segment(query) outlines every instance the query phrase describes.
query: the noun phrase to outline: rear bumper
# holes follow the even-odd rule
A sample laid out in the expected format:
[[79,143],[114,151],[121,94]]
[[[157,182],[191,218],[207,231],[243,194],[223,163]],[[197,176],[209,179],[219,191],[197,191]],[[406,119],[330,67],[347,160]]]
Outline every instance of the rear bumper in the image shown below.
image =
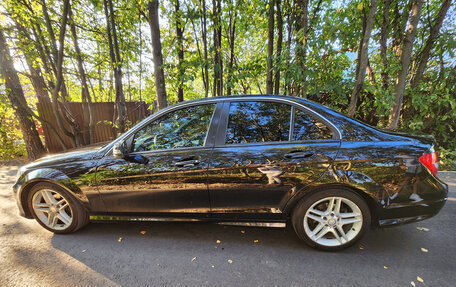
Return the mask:
[[404,224],[423,220],[434,216],[442,209],[446,202],[448,197],[448,185],[435,177],[431,176],[422,182],[417,193],[426,199],[416,202],[411,201],[392,204],[382,210],[382,215],[378,221],[378,226],[390,226]]
[[432,217],[436,215],[442,208],[446,202],[446,198],[438,202],[423,202],[410,206],[405,206],[397,207],[393,209],[389,209],[390,218],[386,218],[378,220],[378,225],[381,227],[385,227],[404,224],[415,222],[427,219]]

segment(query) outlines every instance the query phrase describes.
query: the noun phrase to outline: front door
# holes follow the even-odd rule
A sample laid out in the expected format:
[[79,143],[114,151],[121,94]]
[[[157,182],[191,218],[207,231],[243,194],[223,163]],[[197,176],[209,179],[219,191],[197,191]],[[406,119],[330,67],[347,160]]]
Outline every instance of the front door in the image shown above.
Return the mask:
[[207,104],[187,107],[172,111],[146,125],[125,142],[130,153],[124,159],[116,159],[112,155],[108,155],[99,162],[96,178],[99,191],[108,211],[114,213],[209,213],[210,207],[207,186],[207,169],[212,148],[207,142],[206,138],[215,108],[215,104]]

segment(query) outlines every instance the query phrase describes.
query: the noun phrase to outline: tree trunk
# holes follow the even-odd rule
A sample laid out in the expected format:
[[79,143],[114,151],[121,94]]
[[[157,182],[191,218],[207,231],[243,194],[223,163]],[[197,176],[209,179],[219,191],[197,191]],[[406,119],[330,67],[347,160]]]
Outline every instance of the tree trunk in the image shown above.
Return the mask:
[[400,61],[401,66],[396,78],[396,84],[394,90],[395,98],[395,102],[391,107],[389,120],[388,129],[396,129],[398,125],[402,104],[404,93],[406,78],[409,68],[410,61],[413,45],[417,30],[417,27],[423,2],[422,0],[413,0],[411,8],[410,19],[409,25],[406,33],[402,41],[402,47],[400,53],[401,56]]
[[35,160],[45,154],[45,150],[38,133],[33,118],[28,113],[26,108],[21,104],[25,102],[25,99],[23,91],[9,51],[5,36],[4,36],[2,27],[0,27],[0,75],[4,78],[8,98],[10,101],[12,106],[15,111],[15,114],[19,122],[22,133],[26,145],[27,155],[29,160]]
[[[47,87],[44,79],[42,76],[40,67],[37,65],[35,60],[38,56],[34,50],[35,45],[32,43],[30,33],[19,22],[14,19],[15,25],[18,31],[18,38],[20,42],[22,52],[23,52],[28,68],[30,72],[30,76],[31,82],[38,100],[38,102],[51,102],[47,91]],[[32,50],[29,46],[33,46]]]
[[206,8],[206,4],[205,0],[202,0],[200,3],[202,7],[201,9],[202,17],[202,24],[201,22],[202,28],[203,47],[204,53],[204,72],[203,77],[205,92],[205,97],[208,98],[209,88],[208,65],[208,58],[207,37],[207,23]]
[[382,64],[381,75],[382,86],[384,90],[388,90],[388,75],[387,68],[388,70],[387,49],[387,45],[389,25],[389,12],[391,0],[384,0],[384,5],[382,15],[381,31],[380,42],[380,56]]
[[213,0],[213,6],[214,40],[214,77],[213,96],[221,96],[223,92],[223,62],[221,56],[221,0]]
[[285,77],[285,90],[284,94],[289,95],[287,94],[291,94],[291,82],[287,74],[288,67],[290,66],[291,62],[291,48],[292,34],[294,30],[293,28],[293,24],[295,20],[295,14],[294,12],[295,8],[295,4],[294,0],[292,5],[290,2],[284,1],[290,6],[286,6],[289,10],[287,17],[287,33],[286,50],[287,60],[285,72],[286,76]]
[[369,11],[366,21],[366,27],[365,27],[361,45],[359,49],[360,49],[360,56],[358,60],[358,65],[359,69],[355,79],[355,86],[351,98],[349,108],[349,116],[353,117],[355,113],[358,99],[363,86],[368,62],[368,46],[371,33],[374,22],[375,15],[377,7],[377,0],[371,0]]
[[[51,65],[53,65],[53,69],[56,77],[57,79],[57,69],[56,64],[57,66],[58,51],[56,43],[56,39],[55,36],[50,17],[49,16],[47,7],[46,2],[45,0],[42,0],[41,4],[42,6],[43,13],[45,20],[46,27],[51,41],[51,48],[53,59],[53,61],[51,61]],[[61,90],[63,99],[68,99],[69,95],[64,81],[62,81]],[[51,55],[49,55],[49,59],[52,59]]]
[[273,54],[274,32],[274,23],[275,25],[274,16],[274,0],[269,0],[268,19],[268,39],[267,54],[266,89],[266,94],[272,94],[274,85],[273,80]]
[[[282,52],[283,30],[283,21],[281,5],[281,0],[276,0],[277,20],[277,26],[278,34],[277,41],[276,54],[276,58],[277,58],[282,62],[281,56]],[[279,94],[280,86],[280,75],[281,65],[277,64],[275,76],[274,90],[274,94]]]
[[[58,98],[59,92],[63,83],[63,63],[64,45],[64,41],[68,16],[69,8],[69,0],[65,0],[63,6],[62,20],[60,28],[59,41],[59,49],[57,53],[56,64],[56,68],[57,72],[56,76],[57,80],[56,86],[52,92],[52,103],[56,118],[58,126],[64,133],[66,135],[72,139],[75,147],[79,146],[81,145],[80,138],[80,129],[77,123],[72,116],[67,114],[67,110],[65,108],[62,110],[62,105],[59,103]],[[63,121],[62,116],[68,121],[72,129],[72,133],[65,128]]]
[[407,22],[408,15],[410,10],[411,10],[412,0],[408,0],[407,5],[403,8],[402,13],[399,9],[399,5],[401,5],[400,1],[396,1],[394,9],[394,15],[392,25],[393,30],[394,38],[392,42],[392,48],[397,58],[400,58],[402,51],[401,47]]
[[370,64],[369,58],[367,61],[367,65],[366,69],[368,77],[369,82],[373,85],[375,85],[376,81],[375,80],[375,76],[374,72],[371,67]]
[[[126,115],[126,110],[125,97],[123,92],[122,77],[122,73],[121,64],[122,64],[117,36],[116,29],[112,0],[104,0],[105,12],[107,19],[107,24],[109,24],[108,30],[108,41],[111,39],[110,49],[111,59],[114,59],[113,64],[114,68],[115,92],[115,110],[114,121],[118,127],[120,133],[125,133]],[[112,32],[112,38],[109,36]],[[108,7],[109,9],[109,18],[108,15]]]
[[44,70],[48,77],[47,83],[48,82],[49,91],[53,90],[55,86],[53,75],[55,75],[53,71],[51,61],[47,58],[48,53],[46,52],[47,48],[45,47],[41,29],[39,25],[33,26],[32,24],[32,31],[35,38],[34,44],[39,54],[41,61],[42,61]]
[[162,49],[160,37],[159,14],[158,16],[159,0],[154,0],[148,2],[149,18],[149,22],[151,33],[152,48],[155,77],[155,83],[157,102],[159,111],[167,106],[167,99],[165,82],[163,66],[163,62]]
[[94,114],[91,97],[89,91],[87,79],[83,64],[82,54],[80,50],[79,45],[76,28],[73,17],[71,7],[69,7],[70,28],[73,40],[73,42],[76,54],[76,58],[78,66],[78,69],[81,80],[82,87],[81,88],[81,96],[83,113],[84,129],[84,139],[85,143],[94,143]]
[[418,60],[417,68],[414,76],[411,81],[411,88],[414,89],[422,79],[429,57],[432,47],[438,35],[444,19],[451,4],[451,0],[443,0],[442,5],[431,28],[429,37],[426,41],[425,45],[419,55]]
[[[207,92],[208,83],[205,75],[205,71],[207,71],[207,66],[200,48],[199,40],[199,35],[197,32],[194,20],[191,16],[190,19],[190,21],[192,25],[196,44],[199,58],[202,64],[200,65],[202,78],[205,91],[205,97],[207,97]],[[201,12],[201,8],[200,6],[198,11]],[[188,7],[187,5],[188,10],[192,10]],[[206,56],[207,58],[207,53]]]
[[57,61],[58,55],[55,35],[53,29],[50,18],[48,12],[47,5],[45,0],[42,0],[41,4],[42,6],[43,15],[45,20],[46,28],[48,32],[51,44],[51,48],[52,56],[53,61],[50,63],[54,66],[54,70],[56,73],[55,61]]
[[230,3],[231,7],[229,23],[229,35],[230,55],[228,68],[227,83],[227,95],[231,95],[232,93],[232,85],[233,87],[232,80],[234,60],[235,35],[236,29],[237,9],[239,1],[238,0],[235,7],[232,7],[232,2]]
[[300,19],[299,24],[296,28],[298,29],[298,34],[301,39],[297,46],[297,60],[301,68],[302,77],[301,78],[301,83],[297,83],[297,87],[295,89],[295,95],[301,93],[301,96],[306,97],[306,89],[302,85],[306,80],[305,72],[306,68],[306,45],[307,41],[308,21],[308,8],[309,0],[297,0],[300,7]]
[[183,36],[184,27],[184,23],[181,18],[182,14],[180,10],[179,0],[176,0],[175,5],[176,32],[177,38],[177,44],[178,66],[178,92],[177,94],[178,98],[178,102],[182,102],[184,100],[183,95],[183,85],[184,71],[183,67],[184,59]]
[[[100,96],[101,100],[104,93],[103,80],[103,78],[101,68],[101,64],[97,65],[98,83],[98,89]],[[97,55],[101,60],[101,53],[99,44],[97,41]],[[95,97],[95,92],[94,94],[94,102],[96,102],[97,101]]]

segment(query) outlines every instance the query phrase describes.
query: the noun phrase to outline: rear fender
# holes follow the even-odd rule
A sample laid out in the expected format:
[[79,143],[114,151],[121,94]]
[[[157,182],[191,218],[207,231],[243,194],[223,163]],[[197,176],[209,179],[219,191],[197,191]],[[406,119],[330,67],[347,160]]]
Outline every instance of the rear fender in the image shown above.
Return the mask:
[[363,198],[369,206],[371,212],[373,223],[377,216],[378,212],[381,207],[379,200],[379,196],[383,191],[383,187],[375,182],[375,181],[366,175],[352,170],[338,170],[330,169],[324,173],[320,179],[296,192],[294,196],[282,208],[284,215],[289,216],[298,202],[304,198],[312,194],[323,190],[332,189],[342,189],[351,191],[357,194]]

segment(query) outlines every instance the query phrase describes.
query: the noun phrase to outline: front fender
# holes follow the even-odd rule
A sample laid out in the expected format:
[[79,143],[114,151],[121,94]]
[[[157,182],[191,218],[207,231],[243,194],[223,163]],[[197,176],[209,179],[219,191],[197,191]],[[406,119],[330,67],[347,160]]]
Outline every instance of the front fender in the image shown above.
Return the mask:
[[26,172],[20,176],[13,188],[13,189],[16,194],[16,198],[21,214],[27,218],[33,218],[27,204],[27,197],[28,193],[35,184],[42,182],[46,182],[54,184],[59,187],[62,188],[74,196],[87,210],[91,210],[91,205],[87,195],[87,191],[83,192],[73,179],[59,170],[51,168],[43,168]]

